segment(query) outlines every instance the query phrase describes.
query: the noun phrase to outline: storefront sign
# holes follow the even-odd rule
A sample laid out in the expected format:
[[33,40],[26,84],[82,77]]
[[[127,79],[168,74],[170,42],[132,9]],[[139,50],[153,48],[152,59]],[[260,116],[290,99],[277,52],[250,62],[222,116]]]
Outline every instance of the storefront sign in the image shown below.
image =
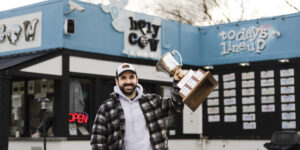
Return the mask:
[[41,46],[41,16],[42,12],[36,12],[38,13],[29,14],[21,16],[14,17],[0,20],[0,52],[12,51],[13,50],[32,48]]
[[[134,20],[134,18],[133,17],[129,17],[130,22],[130,26],[129,30],[131,31],[128,36],[128,41],[130,44],[134,46],[134,45],[139,47],[141,52],[140,52],[141,54],[144,49],[144,48],[148,47],[148,50],[150,47],[150,52],[156,52],[157,50],[159,39],[158,41],[157,37],[160,27],[160,25],[151,24],[151,22],[148,22],[142,19],[140,20]],[[148,55],[151,53],[144,53],[144,55]]]
[[256,52],[254,53],[260,54],[262,50],[266,47],[266,43],[265,41],[268,37],[268,32],[267,28],[271,25],[266,25],[268,26],[252,26],[248,28],[242,28],[238,31],[234,30],[229,30],[228,32],[222,31],[219,34],[219,35],[223,41],[220,44],[222,48],[222,50],[221,54],[223,55],[227,55],[231,53],[239,53],[247,51],[252,52]]
[[81,124],[83,123],[87,123],[88,121],[88,114],[85,112],[71,112],[73,113],[69,113],[69,123],[74,123],[76,122]]
[[108,5],[103,5],[102,8],[103,11],[111,14],[113,20],[112,25],[116,31],[120,32],[124,32],[124,48],[122,53],[130,57],[135,57],[151,59],[157,60],[161,57],[160,42],[160,37],[161,19],[158,17],[149,16],[131,12],[124,9],[124,7],[128,4],[128,0],[120,0],[118,1],[113,1]]
[[161,56],[160,43],[159,45],[160,39],[160,19],[156,18],[155,18],[150,21],[141,17],[140,16],[136,18],[141,18],[143,19],[137,19],[132,16],[131,16],[129,17],[128,18],[128,24],[127,28],[124,32],[124,50],[121,52],[124,54],[131,57],[138,57],[152,59],[156,60],[160,58]]

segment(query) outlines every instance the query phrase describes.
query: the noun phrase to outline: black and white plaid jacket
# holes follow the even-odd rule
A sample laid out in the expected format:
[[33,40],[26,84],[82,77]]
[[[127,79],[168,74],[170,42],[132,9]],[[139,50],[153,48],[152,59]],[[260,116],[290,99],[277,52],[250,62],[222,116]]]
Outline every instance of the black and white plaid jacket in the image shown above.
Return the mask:
[[[125,118],[123,110],[120,102],[116,93],[112,93],[109,99],[107,100],[100,106],[93,125],[91,138],[91,142],[92,150],[123,150],[124,145],[125,125]],[[166,99],[162,99],[159,95],[153,94],[143,94],[141,99],[139,101],[142,112],[143,112],[150,135],[150,141],[154,150],[168,150],[167,136],[164,124],[164,118],[171,115],[182,112],[183,106],[182,98],[178,94],[179,89],[176,87],[176,83],[174,80],[173,85],[173,90],[171,98]]]

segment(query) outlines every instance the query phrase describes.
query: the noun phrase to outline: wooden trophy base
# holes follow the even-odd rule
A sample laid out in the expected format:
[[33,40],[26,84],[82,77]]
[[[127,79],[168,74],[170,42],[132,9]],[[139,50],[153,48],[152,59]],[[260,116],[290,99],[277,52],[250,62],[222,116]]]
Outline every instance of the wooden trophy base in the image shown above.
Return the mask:
[[196,72],[192,71],[187,78],[186,76],[181,80],[185,79],[184,84],[181,83],[180,88],[179,95],[183,98],[183,102],[194,112],[204,101],[208,96],[216,87],[218,83],[214,78],[210,72],[205,72],[199,69]]

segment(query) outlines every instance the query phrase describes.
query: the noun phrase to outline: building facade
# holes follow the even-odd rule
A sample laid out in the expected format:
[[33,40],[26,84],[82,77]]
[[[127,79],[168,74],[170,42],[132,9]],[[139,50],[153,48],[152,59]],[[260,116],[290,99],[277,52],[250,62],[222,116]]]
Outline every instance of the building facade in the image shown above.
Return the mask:
[[[114,84],[115,68],[120,64],[124,62],[135,64],[140,81],[147,92],[156,93],[164,97],[170,96],[172,79],[166,74],[155,70],[156,62],[162,55],[176,48],[182,56],[184,69],[195,69],[200,68],[206,71],[210,71],[219,82],[218,88],[214,90],[203,105],[194,112],[185,107],[183,113],[177,116],[166,118],[165,123],[170,140],[170,149],[180,149],[189,147],[189,149],[239,149],[252,144],[250,148],[263,149],[263,143],[269,140],[273,132],[279,130],[299,130],[299,122],[297,116],[299,104],[296,100],[299,96],[297,92],[299,85],[298,80],[300,47],[297,37],[300,31],[296,29],[300,23],[298,13],[289,15],[206,27],[198,27],[137,13],[125,11],[126,1],[118,1],[105,6],[86,3],[79,1],[53,0],[2,12],[0,18],[0,103],[1,120],[0,124],[0,149],[24,149],[29,150],[42,149],[43,125],[46,125],[48,149],[90,149],[89,142],[92,123],[99,106],[113,89]],[[41,111],[41,98],[47,98],[46,106],[46,112]]]

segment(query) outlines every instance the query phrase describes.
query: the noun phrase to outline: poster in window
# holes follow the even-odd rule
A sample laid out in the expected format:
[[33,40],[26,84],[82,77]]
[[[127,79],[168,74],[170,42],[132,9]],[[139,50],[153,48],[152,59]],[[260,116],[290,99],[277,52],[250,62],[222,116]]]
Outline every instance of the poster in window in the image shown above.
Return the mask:
[[256,122],[244,122],[243,125],[243,129],[256,129]]
[[52,80],[48,80],[47,85],[48,89],[47,87],[47,93],[54,93],[54,81]]
[[13,82],[12,85],[12,94],[18,94],[19,88],[19,82]]
[[208,115],[208,122],[220,122],[220,115]]
[[34,80],[30,80],[29,82],[28,80],[28,94],[32,95],[33,93],[34,95],[34,91],[35,85],[33,84],[35,84]]
[[259,72],[261,73],[261,78],[273,78],[274,76],[274,71],[273,70],[269,70],[267,71],[263,71]]
[[255,105],[245,105],[242,107],[243,113],[255,112]]
[[77,131],[77,127],[75,123],[69,123],[69,134],[72,135],[77,135],[78,134]]
[[243,118],[242,116],[243,120],[244,121],[255,121],[256,117],[255,119],[255,114],[253,113],[249,114],[243,114]]
[[19,94],[23,95],[25,90],[25,85],[24,81],[19,81],[21,82],[13,82],[12,85],[12,94]]
[[287,104],[281,104],[281,111],[295,111],[295,104],[294,103],[291,103]]
[[219,99],[217,98],[213,99],[207,99],[207,106],[215,106],[219,105]]
[[254,104],[255,100],[256,99],[252,96],[248,97],[242,97],[242,104]]
[[13,107],[17,108],[22,106],[22,96],[19,94],[16,94],[12,95],[12,107]]
[[254,72],[244,72],[246,73],[242,73],[242,80],[253,79],[254,79],[255,75],[254,76]]
[[207,109],[207,113],[210,114],[219,114],[219,107],[208,107]]
[[11,98],[12,100],[12,111],[11,109],[13,117],[14,120],[18,120],[22,118],[21,114],[22,100],[23,99],[22,95],[18,94],[13,94]]
[[280,84],[283,85],[294,85],[295,81],[294,83],[294,77],[289,77],[291,78],[281,78],[280,80]]
[[236,98],[234,97],[232,98],[225,98],[224,101],[224,105],[235,105],[236,103]]
[[261,94],[264,95],[271,95],[275,94],[275,89],[272,87],[268,88],[262,88],[261,90]]
[[255,92],[254,88],[250,88],[246,89],[242,89],[242,95],[245,96],[251,96],[255,94]]
[[235,80],[235,73],[232,73],[228,74],[224,74],[223,76],[223,80],[224,82],[229,81]]
[[296,121],[282,121],[282,129],[295,129],[296,127]]
[[235,115],[225,115],[224,118],[224,122],[237,122],[237,116]]
[[275,112],[275,105],[274,104],[270,104],[268,105],[264,105],[260,106],[262,107],[262,112]]
[[291,69],[284,69],[280,70],[280,76],[283,77],[294,76],[294,69],[293,68]]
[[224,112],[227,113],[236,113],[237,111],[237,107],[235,106],[227,106],[224,108]]
[[236,96],[236,90],[234,89],[230,89],[232,90],[224,90],[224,97],[229,97]]
[[243,89],[245,87],[254,87],[255,85],[255,84],[254,80],[244,80],[242,81],[242,85]]
[[295,120],[296,118],[296,113],[294,112],[285,112],[283,113],[282,114],[282,120]]
[[274,86],[274,79],[261,79],[261,87],[272,86]]
[[22,95],[24,94],[25,88],[25,83],[26,82],[22,81],[20,82],[19,83],[19,92],[18,93]]
[[232,81],[228,82],[224,82],[224,89],[226,89],[235,88],[236,86],[236,82],[235,81]]
[[295,96],[293,95],[281,95],[281,102],[284,103],[291,102],[295,102]]
[[47,80],[42,80],[41,83],[41,93],[47,93]]
[[281,94],[289,94],[294,93],[295,89],[294,90],[294,86],[289,86],[285,87],[281,87]]
[[261,99],[261,103],[263,104],[274,103],[275,101],[275,97],[273,96],[262,96]]

